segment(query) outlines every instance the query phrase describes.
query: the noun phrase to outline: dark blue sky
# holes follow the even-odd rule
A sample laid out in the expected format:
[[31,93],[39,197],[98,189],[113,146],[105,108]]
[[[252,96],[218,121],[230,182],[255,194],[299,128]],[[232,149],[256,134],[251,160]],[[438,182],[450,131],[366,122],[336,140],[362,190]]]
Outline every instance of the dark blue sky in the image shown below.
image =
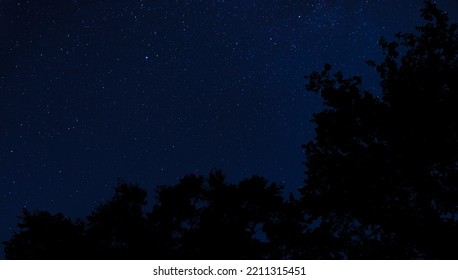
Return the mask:
[[[142,1],[48,0],[12,1],[2,0],[0,7],[0,240],[9,239],[22,207],[40,210],[60,211],[71,217],[84,217],[103,200],[111,197],[117,178],[136,182],[150,190],[161,184],[174,184],[178,178],[189,173],[207,174],[213,168],[222,169],[232,183],[256,173],[285,186],[287,191],[293,191],[302,184],[305,158],[301,146],[314,136],[313,126],[309,122],[313,113],[321,109],[321,100],[304,92],[305,75],[330,63],[348,75],[362,75],[367,89],[377,93],[377,82],[375,72],[365,64],[365,60],[380,58],[378,39],[383,35],[389,38],[398,31],[413,31],[416,24],[421,23],[419,10],[423,1],[276,0]],[[440,8],[448,11],[452,21],[457,21],[458,2],[438,1]]]

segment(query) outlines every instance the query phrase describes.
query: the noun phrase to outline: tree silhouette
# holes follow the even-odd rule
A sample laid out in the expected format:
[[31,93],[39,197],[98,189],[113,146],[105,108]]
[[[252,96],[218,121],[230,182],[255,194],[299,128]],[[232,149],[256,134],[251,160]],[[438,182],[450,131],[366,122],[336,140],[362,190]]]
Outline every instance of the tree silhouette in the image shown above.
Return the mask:
[[5,246],[4,252],[7,259],[75,259],[82,258],[86,255],[87,249],[86,243],[83,235],[84,231],[84,226],[80,220],[74,223],[70,220],[65,218],[62,214],[51,215],[50,213],[41,211],[32,213],[24,209],[18,226],[21,232],[15,234],[8,242],[4,242]]
[[304,146],[307,156],[306,184],[301,190],[303,209],[307,215],[307,236],[319,246],[320,257],[329,258],[456,258],[458,246],[457,233],[458,163],[458,79],[458,45],[457,24],[449,25],[447,15],[441,11],[431,1],[426,1],[421,15],[426,21],[426,25],[417,27],[418,33],[396,34],[397,42],[388,42],[382,38],[380,42],[385,58],[379,65],[373,61],[367,62],[376,68],[381,77],[382,97],[378,97],[361,89],[361,78],[355,77],[345,79],[340,71],[331,76],[331,68],[328,64],[321,73],[315,72],[308,76],[307,90],[321,95],[326,106],[326,110],[314,115],[313,121],[316,125],[316,138]]
[[284,251],[271,250],[267,237],[276,235],[287,205],[282,196],[282,188],[275,184],[269,185],[264,178],[257,176],[244,180],[236,185],[226,183],[222,171],[212,171],[206,180],[201,176],[187,175],[174,186],[162,186],[156,189],[156,200],[150,212],[145,213],[147,192],[135,184],[119,182],[111,199],[99,205],[87,218],[85,223],[79,221],[74,223],[60,214],[52,215],[47,212],[30,213],[24,210],[19,226],[21,231],[14,234],[10,241],[4,242],[6,257],[10,259],[257,259],[271,257],[282,258]]
[[145,253],[145,243],[148,237],[148,230],[146,226],[146,220],[143,212],[143,208],[146,204],[147,193],[137,185],[122,182],[118,182],[114,195],[111,200],[98,206],[88,217],[86,233],[88,242],[91,248],[91,253],[90,258],[99,259],[143,259]]
[[262,240],[264,235],[271,234],[270,226],[277,223],[276,218],[282,210],[285,204],[281,195],[281,188],[275,184],[269,185],[264,178],[256,176],[242,181],[237,185],[225,183],[224,175],[219,171],[213,171],[205,181],[203,177],[192,175],[186,176],[176,185],[172,187],[161,187],[158,191],[158,201],[148,218],[158,240],[167,247],[169,251],[166,255],[185,259],[257,259],[267,257],[268,251],[268,240]]

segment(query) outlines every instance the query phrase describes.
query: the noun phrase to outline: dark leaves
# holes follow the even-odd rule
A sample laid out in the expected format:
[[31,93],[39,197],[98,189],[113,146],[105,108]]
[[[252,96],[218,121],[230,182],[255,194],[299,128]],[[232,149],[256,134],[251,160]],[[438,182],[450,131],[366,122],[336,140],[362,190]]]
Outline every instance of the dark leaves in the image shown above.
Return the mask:
[[312,220],[320,219],[322,223],[309,233],[322,232],[323,255],[336,258],[448,258],[455,255],[458,243],[454,238],[446,239],[458,229],[456,219],[444,219],[446,215],[457,216],[458,184],[456,177],[458,170],[458,117],[456,109],[458,105],[458,89],[455,76],[458,72],[458,38],[455,25],[448,25],[447,16],[427,0],[422,15],[428,23],[417,28],[420,34],[396,34],[397,41],[389,42],[382,38],[379,42],[385,57],[380,64],[370,60],[368,64],[376,68],[381,78],[383,99],[379,100],[370,94],[361,90],[359,77],[345,79],[339,71],[332,76],[328,65],[321,74],[314,73],[308,77],[309,83],[308,90],[321,95],[328,108],[314,116],[313,120],[317,125],[315,139],[304,146],[307,156],[306,185],[301,189],[303,209]]

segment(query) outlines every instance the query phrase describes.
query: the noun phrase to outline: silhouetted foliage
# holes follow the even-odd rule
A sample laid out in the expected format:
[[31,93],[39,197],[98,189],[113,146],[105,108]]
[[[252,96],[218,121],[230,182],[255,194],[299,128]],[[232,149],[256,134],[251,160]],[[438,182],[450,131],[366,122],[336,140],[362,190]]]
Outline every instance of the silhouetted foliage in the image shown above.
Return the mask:
[[266,236],[273,236],[283,210],[287,205],[283,200],[281,187],[274,184],[269,185],[264,178],[257,176],[244,180],[236,185],[226,183],[222,171],[212,171],[206,180],[202,176],[191,175],[185,176],[174,186],[162,186],[156,189],[157,199],[150,212],[144,213],[143,209],[146,204],[146,191],[133,184],[119,183],[111,200],[101,204],[87,217],[87,222],[72,223],[69,219],[65,219],[62,214],[52,215],[46,212],[31,213],[24,211],[19,227],[21,231],[14,234],[11,240],[5,243],[6,257],[10,259],[234,259],[257,259],[271,256],[268,240]]
[[61,214],[52,215],[47,212],[36,212],[32,213],[24,209],[18,226],[21,232],[15,234],[8,242],[5,242],[5,257],[8,259],[74,259],[83,258],[86,254],[87,244],[84,239],[84,225],[78,221],[74,223],[71,220],[67,219]]
[[142,207],[146,205],[146,201],[147,193],[137,185],[124,183],[119,182],[115,190],[115,194],[111,200],[98,206],[89,216],[86,230],[88,242],[93,252],[90,258],[103,259],[124,259],[141,258],[145,246],[144,242],[148,237],[147,233],[146,220],[144,216]]
[[167,255],[187,259],[257,259],[266,257],[269,251],[267,240],[263,240],[266,234],[270,234],[269,225],[277,223],[275,219],[281,212],[285,203],[281,195],[281,188],[275,184],[269,185],[264,178],[256,176],[242,181],[237,185],[227,184],[222,173],[214,170],[207,179],[193,175],[184,177],[175,187],[161,187],[158,191],[158,202],[148,217],[156,236],[161,240]]
[[304,146],[307,156],[306,185],[301,189],[303,208],[308,215],[308,223],[317,222],[318,226],[308,228],[309,235],[318,235],[319,255],[324,258],[456,258],[458,246],[457,234],[458,162],[458,45],[457,24],[449,25],[447,15],[439,10],[432,2],[426,0],[422,15],[427,24],[416,28],[421,34],[396,34],[397,42],[387,42],[383,37],[380,42],[385,58],[380,64],[370,61],[380,75],[383,96],[379,98],[361,89],[359,76],[345,79],[340,72],[330,75],[331,67],[327,64],[323,72],[310,74],[307,90],[320,94],[328,108],[314,116],[313,120],[316,124],[316,138]]
[[325,65],[324,70],[309,75],[306,89],[321,96],[326,107],[322,112],[315,114],[312,121],[316,124],[316,137],[304,146],[307,157],[305,186],[300,189],[301,196],[298,200],[291,196],[286,200],[282,197],[282,187],[256,175],[237,184],[226,183],[223,172],[213,170],[207,178],[195,175],[184,176],[175,186],[158,186],[154,203],[148,212],[147,193],[137,185],[119,182],[111,199],[101,204],[87,217],[87,221],[72,221],[59,214],[23,211],[18,231],[5,243],[5,256],[10,259],[298,259],[406,259],[415,258],[440,259],[457,258],[458,246],[457,204],[458,200],[458,44],[457,24],[449,25],[447,16],[430,1],[426,1],[422,14],[427,24],[417,27],[418,33],[396,34],[396,42],[388,42],[382,38],[380,44],[385,57],[380,63],[368,61],[380,75],[382,92],[380,97],[362,89],[360,77],[345,78],[341,72],[331,74],[331,65]]

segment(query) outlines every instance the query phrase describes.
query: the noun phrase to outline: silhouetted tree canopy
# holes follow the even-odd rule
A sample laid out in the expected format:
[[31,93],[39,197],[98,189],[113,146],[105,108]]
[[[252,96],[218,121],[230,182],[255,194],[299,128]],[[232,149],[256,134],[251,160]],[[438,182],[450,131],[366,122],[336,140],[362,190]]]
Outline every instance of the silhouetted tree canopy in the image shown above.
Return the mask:
[[227,183],[222,171],[212,171],[207,178],[196,175],[186,175],[176,185],[157,187],[152,207],[147,204],[147,192],[135,184],[119,182],[111,199],[101,204],[84,220],[71,221],[60,214],[23,211],[17,232],[5,243],[5,256],[10,259],[299,259],[456,259],[458,255],[458,44],[457,24],[449,24],[447,15],[427,0],[421,14],[426,22],[416,33],[397,33],[393,43],[380,39],[384,60],[367,62],[380,74],[382,94],[378,96],[362,89],[360,77],[345,78],[341,72],[332,73],[330,64],[325,65],[324,70],[308,75],[307,91],[321,95],[326,108],[312,117],[316,127],[316,137],[304,146],[306,154],[306,178],[298,199],[291,196],[284,200],[282,186],[270,184],[263,177],[255,176],[235,184]]
[[206,179],[196,175],[184,176],[176,186],[162,186],[156,189],[156,200],[150,212],[144,212],[147,194],[145,190],[134,184],[119,182],[115,190],[115,195],[108,201],[99,205],[87,218],[86,222],[79,221],[73,222],[60,214],[52,215],[47,212],[39,212],[31,213],[24,210],[19,227],[20,231],[14,234],[10,241],[5,242],[6,257],[10,259],[256,259],[270,257],[280,258],[282,253],[270,249],[266,236],[274,236],[278,228],[279,218],[288,206],[282,196],[282,187],[275,184],[270,184],[262,177],[254,176],[235,185],[226,183],[222,172],[213,170]]
[[281,193],[281,188],[275,184],[269,185],[265,179],[257,176],[241,181],[238,185],[234,185],[225,183],[223,174],[217,171],[210,174],[207,179],[193,175],[184,177],[179,184],[173,187],[163,187],[158,190],[158,201],[148,219],[153,229],[165,246],[164,250],[181,258],[212,259],[259,259],[267,255],[268,251],[267,244],[263,239],[266,234],[270,234],[269,227],[276,223],[275,218],[283,211],[284,203]]
[[5,256],[9,259],[78,259],[82,257],[85,252],[85,241],[83,236],[84,230],[84,225],[79,221],[73,222],[65,217],[61,214],[51,215],[50,213],[41,211],[32,213],[24,209],[18,226],[21,233],[15,233],[11,240],[5,243]]
[[458,168],[458,45],[457,24],[449,25],[447,15],[438,9],[435,4],[427,1],[421,13],[427,24],[416,28],[420,33],[396,34],[397,42],[388,42],[382,38],[380,42],[385,58],[381,63],[369,62],[380,73],[382,93],[380,98],[361,89],[360,77],[344,78],[340,71],[331,76],[331,67],[327,64],[323,72],[310,74],[307,90],[320,94],[327,108],[314,116],[313,121],[316,125],[316,138],[304,146],[307,156],[306,184],[301,190],[303,208],[308,217],[308,223],[316,222],[320,226],[307,228],[310,234],[318,233],[320,241],[327,246],[319,250],[325,258],[456,258],[458,246],[457,234]]

